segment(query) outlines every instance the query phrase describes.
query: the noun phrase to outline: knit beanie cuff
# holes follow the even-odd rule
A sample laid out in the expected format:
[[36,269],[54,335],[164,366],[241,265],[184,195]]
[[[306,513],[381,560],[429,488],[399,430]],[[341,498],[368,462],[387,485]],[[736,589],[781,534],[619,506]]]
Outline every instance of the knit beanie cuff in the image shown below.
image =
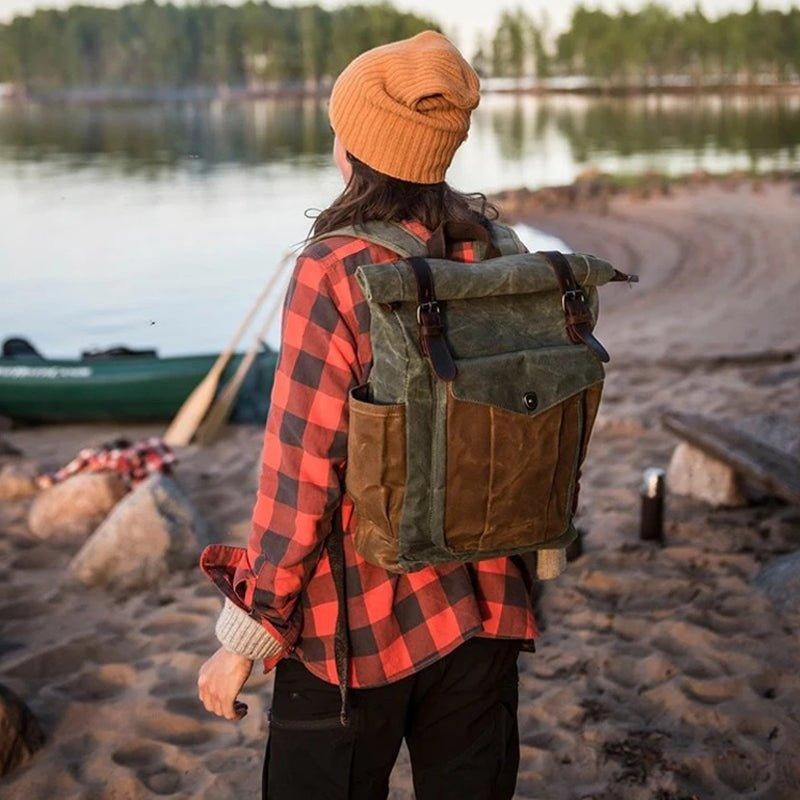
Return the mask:
[[[438,129],[416,120],[388,115],[383,109],[366,107],[362,102],[350,112],[346,107],[331,109],[331,124],[347,150],[360,160],[383,174],[402,180],[423,184],[432,184],[442,182],[457,148],[467,137],[467,131]],[[358,131],[354,131],[347,118],[350,113],[358,113]],[[360,135],[363,130],[369,135]]]

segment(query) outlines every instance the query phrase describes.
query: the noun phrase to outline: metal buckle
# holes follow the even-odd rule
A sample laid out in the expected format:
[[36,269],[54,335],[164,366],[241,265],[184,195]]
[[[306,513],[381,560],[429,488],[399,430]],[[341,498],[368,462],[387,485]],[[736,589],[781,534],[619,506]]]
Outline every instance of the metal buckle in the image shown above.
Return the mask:
[[576,289],[568,290],[563,293],[561,301],[562,311],[566,312],[566,303],[568,298],[571,299],[579,300],[585,303],[586,301],[586,297],[582,289]]
[[438,302],[434,300],[425,302],[418,305],[416,315],[418,324],[422,324],[421,318],[423,311],[438,316],[441,314],[441,309]]

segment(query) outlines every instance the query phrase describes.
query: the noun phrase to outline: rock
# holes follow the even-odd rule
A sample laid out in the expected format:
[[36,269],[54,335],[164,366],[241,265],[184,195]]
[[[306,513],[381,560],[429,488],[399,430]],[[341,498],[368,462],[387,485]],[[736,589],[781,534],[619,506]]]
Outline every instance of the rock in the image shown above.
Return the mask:
[[800,613],[800,551],[772,559],[758,572],[753,581],[754,585],[766,594],[769,599],[776,607],[785,612]]
[[33,496],[39,491],[35,480],[37,473],[35,465],[31,463],[15,463],[11,462],[0,467],[0,501],[9,501],[23,499]]
[[38,538],[64,543],[83,543],[93,530],[98,526],[127,491],[126,485],[115,472],[98,472],[77,474],[42,491],[34,501],[29,512],[28,522],[31,532]]
[[6,775],[13,769],[28,760],[43,744],[44,736],[36,719],[28,707],[18,696],[5,686],[0,683],[0,776]]
[[690,496],[705,502],[714,507],[738,507],[747,505],[748,501],[735,471],[729,465],[682,441],[674,450],[667,473],[667,486],[669,491],[675,494]]
[[207,525],[176,482],[166,475],[158,474],[149,477],[124,498],[85,543],[70,563],[70,573],[85,585],[127,590],[152,587],[161,582],[172,570],[193,566],[202,547],[210,541]]

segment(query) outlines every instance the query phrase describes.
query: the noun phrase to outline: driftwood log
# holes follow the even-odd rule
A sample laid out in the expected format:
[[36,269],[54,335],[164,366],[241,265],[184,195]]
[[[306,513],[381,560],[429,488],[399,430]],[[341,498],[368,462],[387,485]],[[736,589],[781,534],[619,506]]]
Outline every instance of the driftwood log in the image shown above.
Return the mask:
[[778,449],[772,445],[736,427],[731,423],[696,414],[668,413],[661,418],[664,426],[681,439],[729,465],[740,475],[768,492],[793,504],[800,504],[800,459]]

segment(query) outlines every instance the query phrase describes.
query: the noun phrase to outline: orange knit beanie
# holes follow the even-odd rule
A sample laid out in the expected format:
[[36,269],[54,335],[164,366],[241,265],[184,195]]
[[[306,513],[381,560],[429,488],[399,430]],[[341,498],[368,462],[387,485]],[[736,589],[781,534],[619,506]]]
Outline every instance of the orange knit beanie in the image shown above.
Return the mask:
[[331,125],[346,150],[378,172],[407,181],[425,184],[441,182],[459,145],[467,138],[471,112],[479,103],[479,78],[452,43],[443,35],[431,30],[427,30],[411,38],[376,47],[360,55],[348,65],[335,82],[330,99],[329,114]]

